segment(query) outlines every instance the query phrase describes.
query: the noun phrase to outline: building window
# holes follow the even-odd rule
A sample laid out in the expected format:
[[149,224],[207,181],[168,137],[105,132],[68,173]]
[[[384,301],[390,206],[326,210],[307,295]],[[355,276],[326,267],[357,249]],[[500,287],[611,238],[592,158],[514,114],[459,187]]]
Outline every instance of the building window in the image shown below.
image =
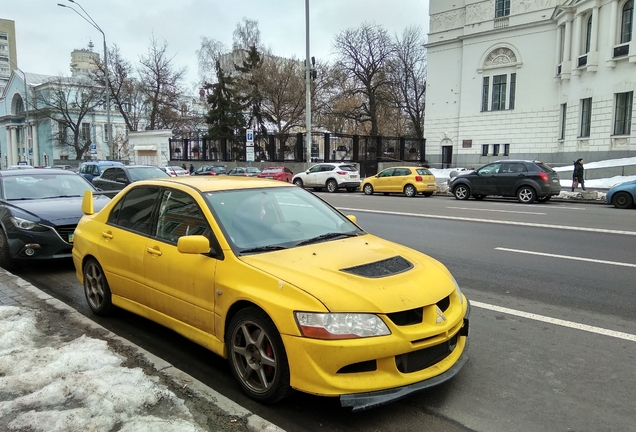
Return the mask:
[[495,3],[495,18],[503,17],[505,16],[509,16],[510,14],[510,0],[496,0]]
[[592,28],[592,15],[590,15],[587,20],[587,24],[585,38],[585,53],[589,53],[590,51],[591,44]]
[[491,108],[492,111],[505,110],[507,75],[499,75],[493,77],[492,101]]
[[505,156],[509,156],[510,144],[504,144],[504,151],[503,155]]
[[559,136],[559,140],[564,140],[565,136],[566,115],[567,109],[567,103],[563,103],[565,104],[561,104],[560,123]]
[[623,44],[631,41],[632,37],[633,21],[633,0],[628,0],[624,5],[622,10],[621,23],[620,43]]
[[489,77],[484,77],[483,79],[482,92],[482,111],[488,111],[489,89]]
[[620,93],[616,94],[615,112],[614,129],[614,135],[630,135],[631,127],[632,108],[633,100],[633,92],[627,92],[625,93]]
[[592,98],[581,99],[581,122],[580,137],[590,137],[591,113]]
[[499,154],[500,145],[498,144],[493,144],[493,156],[498,156]]
[[488,150],[489,146],[488,144],[484,144],[483,146],[482,144],[482,156],[488,156]]
[[89,141],[91,136],[90,127],[90,123],[82,123],[81,126],[81,136],[84,141]]
[[509,105],[508,109],[514,109],[515,103],[516,83],[516,73],[512,73],[510,76],[510,94]]

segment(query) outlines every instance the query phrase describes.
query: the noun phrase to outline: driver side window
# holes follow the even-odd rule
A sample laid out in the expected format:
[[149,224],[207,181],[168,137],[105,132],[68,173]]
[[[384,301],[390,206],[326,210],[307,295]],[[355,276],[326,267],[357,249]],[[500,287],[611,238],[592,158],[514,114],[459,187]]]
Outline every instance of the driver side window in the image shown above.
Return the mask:
[[498,174],[500,170],[501,164],[499,163],[493,163],[495,164],[490,164],[478,170],[479,175],[489,175]]
[[388,169],[386,170],[381,172],[379,175],[380,178],[389,177],[391,177],[393,174],[394,169]]

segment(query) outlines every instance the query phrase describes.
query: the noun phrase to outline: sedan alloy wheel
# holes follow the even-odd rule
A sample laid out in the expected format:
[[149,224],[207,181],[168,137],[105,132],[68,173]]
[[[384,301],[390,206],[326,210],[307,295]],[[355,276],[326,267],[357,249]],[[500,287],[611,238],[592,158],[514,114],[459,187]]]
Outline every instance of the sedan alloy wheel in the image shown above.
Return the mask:
[[290,391],[290,376],[287,358],[281,338],[275,326],[267,315],[262,310],[255,307],[249,307],[238,312],[232,319],[228,329],[226,341],[231,371],[245,392],[252,398],[261,402],[272,403],[284,398]]
[[373,186],[370,184],[365,184],[363,188],[363,190],[364,194],[368,195],[372,195],[374,192]]
[[89,306],[93,313],[101,316],[105,316],[109,314],[112,307],[112,297],[110,289],[103,270],[97,261],[93,259],[88,259],[85,264],[83,269],[84,279],[84,285],[85,295]]

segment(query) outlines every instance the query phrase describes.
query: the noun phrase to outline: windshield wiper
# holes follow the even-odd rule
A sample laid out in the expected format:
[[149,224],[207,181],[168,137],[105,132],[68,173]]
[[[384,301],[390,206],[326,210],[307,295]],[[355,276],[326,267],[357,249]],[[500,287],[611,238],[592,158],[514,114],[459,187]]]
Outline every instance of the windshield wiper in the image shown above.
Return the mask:
[[82,195],[59,195],[57,196],[51,196],[43,197],[43,199],[47,199],[64,198],[75,197],[79,197]]
[[332,239],[343,237],[354,237],[359,235],[358,233],[354,233],[350,232],[349,233],[335,232],[329,232],[300,242],[295,245],[297,246],[301,246],[305,245],[319,242]]
[[279,250],[288,249],[288,247],[280,245],[267,245],[269,246],[264,246],[245,249],[241,250],[240,252],[241,254],[245,253],[262,252],[275,251]]

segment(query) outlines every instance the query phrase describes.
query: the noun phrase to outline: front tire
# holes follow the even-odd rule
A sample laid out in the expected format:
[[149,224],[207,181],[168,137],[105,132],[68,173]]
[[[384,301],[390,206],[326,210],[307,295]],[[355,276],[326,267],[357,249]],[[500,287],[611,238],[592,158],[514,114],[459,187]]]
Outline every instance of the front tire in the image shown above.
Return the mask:
[[373,186],[370,184],[365,184],[363,188],[363,191],[365,195],[371,195],[374,193]]
[[522,186],[517,192],[517,198],[519,202],[525,204],[529,204],[533,203],[536,199],[536,194],[535,190],[531,187],[527,186]]
[[470,196],[470,189],[467,185],[461,184],[456,186],[453,190],[453,194],[457,200],[468,200]]
[[629,193],[625,192],[617,192],[612,199],[612,203],[616,208],[623,209],[627,209],[633,207],[634,201],[632,197]]
[[304,187],[302,179],[298,178],[293,180],[293,184],[298,187],[302,188]]
[[232,373],[244,392],[251,398],[262,403],[274,403],[286,397],[291,390],[289,366],[283,343],[279,333],[274,324],[265,312],[255,307],[248,307],[238,312],[231,320],[226,335],[226,342],[230,367]]
[[413,185],[409,184],[408,184],[404,187],[403,192],[406,197],[413,197],[417,194],[417,190],[416,189]]
[[326,186],[328,192],[333,193],[337,192],[338,188],[337,182],[335,180],[331,179],[327,181]]
[[85,295],[89,306],[92,312],[100,316],[106,316],[112,311],[112,295],[103,270],[98,262],[95,259],[91,258],[86,261],[83,270],[83,280]]
[[18,269],[19,267],[15,262],[11,256],[9,244],[4,230],[0,228],[0,266],[9,271],[13,271]]

